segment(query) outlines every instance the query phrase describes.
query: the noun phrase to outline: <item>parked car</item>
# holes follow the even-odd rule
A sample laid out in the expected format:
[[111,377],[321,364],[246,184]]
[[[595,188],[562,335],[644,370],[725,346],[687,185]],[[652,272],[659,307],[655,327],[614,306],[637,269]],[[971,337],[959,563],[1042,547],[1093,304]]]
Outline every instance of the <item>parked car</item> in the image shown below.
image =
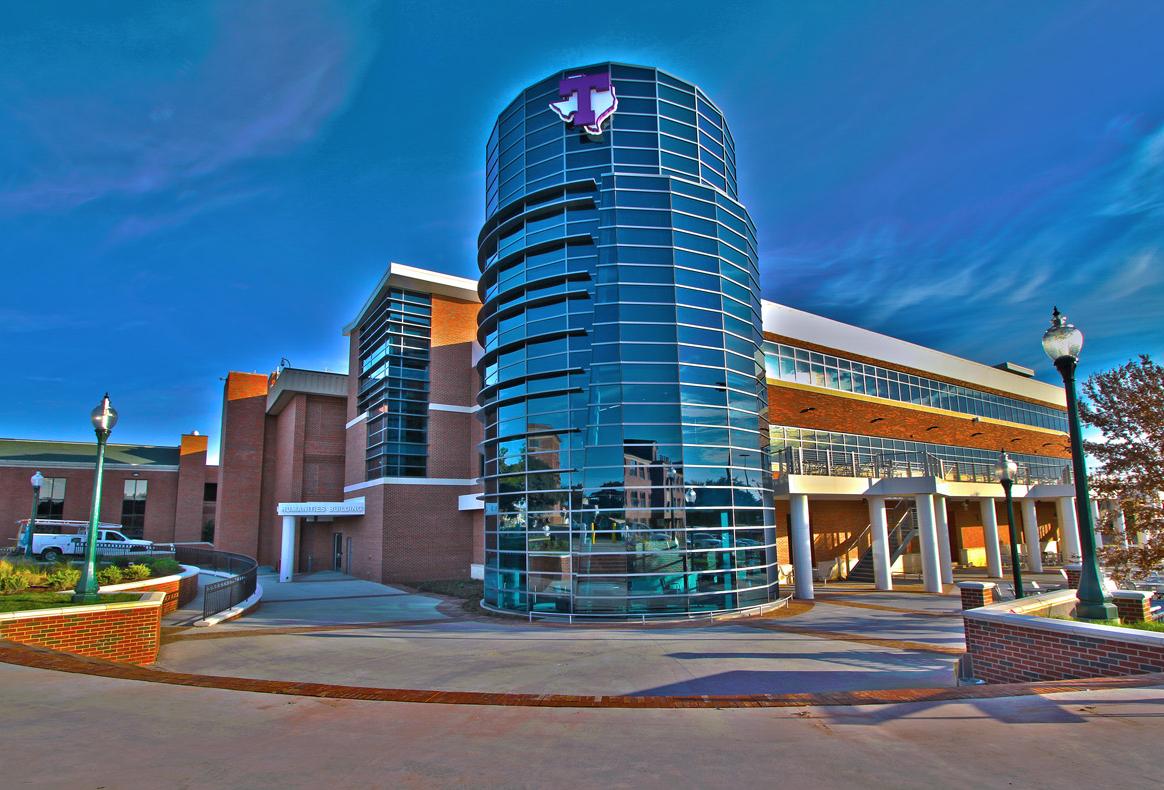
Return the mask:
[[[88,523],[81,521],[55,520],[38,520],[33,534],[32,554],[47,562],[56,562],[67,556],[79,556],[84,555]],[[97,532],[98,554],[115,554],[169,550],[170,546],[159,546],[147,540],[129,538],[121,530],[121,524],[99,524]],[[17,546],[22,548],[26,545],[28,521],[22,520],[17,540]]]

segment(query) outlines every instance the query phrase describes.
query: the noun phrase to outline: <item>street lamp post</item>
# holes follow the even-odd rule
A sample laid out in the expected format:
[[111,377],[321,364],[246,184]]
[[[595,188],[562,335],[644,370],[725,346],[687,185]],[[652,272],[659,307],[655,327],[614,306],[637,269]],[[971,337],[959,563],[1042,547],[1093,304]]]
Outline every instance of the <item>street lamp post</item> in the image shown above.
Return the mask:
[[1006,452],[1001,452],[996,469],[1000,482],[1004,489],[1007,507],[1007,517],[1012,567],[1014,582],[1014,593],[1016,600],[1024,597],[1020,560],[1018,546],[1018,538],[1014,514],[1012,491],[1013,481],[1017,471],[1017,464],[1010,458]]
[[25,550],[25,558],[31,560],[33,556],[33,546],[37,512],[39,508],[40,490],[45,478],[42,473],[38,470],[31,477],[30,481],[33,491],[33,501],[32,508],[27,530]]
[[75,589],[73,601],[77,603],[92,603],[98,600],[98,584],[96,575],[97,539],[105,449],[106,442],[117,421],[117,412],[111,405],[107,392],[101,402],[91,413],[91,419],[97,438],[97,450],[91,511],[87,533],[85,561],[80,579]]
[[1042,339],[1043,348],[1062,377],[1066,394],[1075,492],[1075,506],[1082,556],[1081,574],[1077,594],[1076,616],[1082,619],[1109,620],[1117,618],[1116,609],[1103,587],[1098,564],[1095,535],[1076,393],[1075,374],[1077,360],[1083,344],[1083,334],[1062,315],[1056,307],[1053,311],[1051,322]]

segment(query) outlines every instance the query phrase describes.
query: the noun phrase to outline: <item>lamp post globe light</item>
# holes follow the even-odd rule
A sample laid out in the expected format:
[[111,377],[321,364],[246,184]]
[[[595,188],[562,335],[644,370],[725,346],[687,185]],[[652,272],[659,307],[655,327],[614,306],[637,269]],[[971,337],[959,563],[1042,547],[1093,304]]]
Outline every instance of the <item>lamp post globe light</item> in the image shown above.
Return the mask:
[[1054,307],[1050,326],[1044,333],[1041,344],[1063,379],[1067,402],[1069,430],[1075,491],[1075,505],[1082,556],[1080,581],[1077,593],[1076,616],[1081,619],[1108,620],[1116,618],[1116,609],[1103,587],[1097,559],[1094,520],[1092,515],[1077,400],[1075,381],[1076,364],[1083,345],[1083,333]]
[[1018,538],[1014,514],[1012,492],[1013,481],[1017,472],[1017,465],[1006,452],[1000,450],[1000,455],[996,468],[997,475],[1005,493],[1007,508],[1007,518],[1010,546],[1011,559],[1014,582],[1014,594],[1016,599],[1022,598],[1024,594],[1018,545]]
[[25,548],[25,557],[30,560],[33,555],[34,534],[36,523],[36,517],[39,506],[40,491],[43,484],[44,478],[43,474],[38,470],[31,476],[30,481],[33,491],[33,501],[31,513],[27,529]]
[[96,576],[97,537],[104,459],[106,442],[118,418],[117,412],[112,406],[107,392],[101,402],[91,413],[91,419],[97,439],[97,450],[91,510],[86,540],[85,560],[80,579],[75,589],[73,601],[79,603],[92,603],[98,600],[98,584]]

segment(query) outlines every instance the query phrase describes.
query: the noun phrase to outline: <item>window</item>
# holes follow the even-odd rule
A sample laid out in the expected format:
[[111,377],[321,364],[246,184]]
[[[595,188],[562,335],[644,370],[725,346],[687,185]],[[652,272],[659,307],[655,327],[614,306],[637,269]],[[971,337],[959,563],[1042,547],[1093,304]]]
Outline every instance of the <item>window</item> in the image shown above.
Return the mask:
[[204,493],[203,502],[215,502],[217,499],[217,495],[218,483],[204,483]]
[[148,481],[143,479],[126,479],[124,483],[124,490],[121,521],[123,532],[131,538],[142,538],[144,531],[144,520],[146,504]]
[[39,500],[36,514],[38,519],[63,519],[63,506],[65,494],[66,478],[44,478],[39,494]]
[[423,477],[426,473],[431,318],[431,295],[393,288],[360,327],[359,346],[361,364],[359,409],[368,413],[366,461],[368,479],[386,476],[404,476]]

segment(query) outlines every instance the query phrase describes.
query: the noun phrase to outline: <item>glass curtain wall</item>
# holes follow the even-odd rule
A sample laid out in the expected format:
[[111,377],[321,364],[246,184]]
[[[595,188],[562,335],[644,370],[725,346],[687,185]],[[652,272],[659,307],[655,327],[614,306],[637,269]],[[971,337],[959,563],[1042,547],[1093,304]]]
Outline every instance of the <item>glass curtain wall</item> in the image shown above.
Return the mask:
[[[734,144],[720,112],[696,87],[653,69],[605,64],[554,75],[529,88],[502,113],[487,146],[487,218],[480,236],[481,415],[485,425],[485,603],[508,610],[609,617],[690,614],[737,609],[767,602],[776,596],[773,518],[755,228],[736,194]],[[608,72],[618,99],[618,109],[600,136],[563,122],[550,108],[564,76]]]
[[423,477],[426,473],[431,319],[431,295],[392,288],[359,327],[359,349],[360,365],[358,410],[368,414],[366,464],[368,480],[384,477]]

